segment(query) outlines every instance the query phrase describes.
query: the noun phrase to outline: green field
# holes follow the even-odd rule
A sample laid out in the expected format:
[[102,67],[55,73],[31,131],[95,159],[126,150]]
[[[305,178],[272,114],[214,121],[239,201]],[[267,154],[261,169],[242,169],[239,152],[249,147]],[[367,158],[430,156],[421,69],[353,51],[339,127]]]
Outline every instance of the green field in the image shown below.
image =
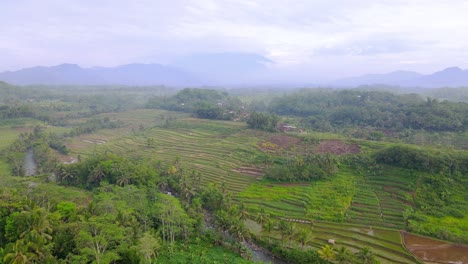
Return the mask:
[[[375,142],[364,140],[348,139],[337,134],[312,132],[301,134],[280,134],[248,129],[244,122],[218,121],[192,118],[188,114],[159,110],[134,110],[120,113],[99,114],[96,118],[107,118],[121,122],[122,126],[112,129],[101,129],[89,134],[82,134],[65,140],[70,151],[69,156],[85,158],[94,154],[108,152],[131,158],[158,160],[170,163],[179,160],[184,169],[201,172],[202,183],[224,183],[227,189],[233,193],[234,201],[246,205],[252,218],[262,209],[274,219],[286,218],[310,230],[313,237],[311,247],[319,250],[330,239],[335,239],[338,246],[344,246],[354,251],[366,246],[372,249],[382,263],[415,263],[416,261],[401,244],[401,235],[397,230],[405,228],[404,211],[414,206],[413,196],[418,179],[411,170],[382,165],[377,168],[356,169],[345,163],[340,164],[338,174],[324,180],[305,183],[286,183],[272,182],[262,178],[263,171],[270,165],[283,159],[312,153],[320,142],[331,140],[349,145],[358,145],[361,152],[371,154],[396,143]],[[37,122],[24,122],[0,126],[0,150],[5,149],[16,139],[19,133],[32,131]],[[35,189],[47,188],[50,196],[59,197],[84,205],[91,198],[87,192],[55,186],[41,184]],[[466,229],[462,219],[450,217],[440,218],[427,218],[427,224],[454,225],[453,232]],[[59,134],[71,131],[74,126],[85,123],[89,118],[70,120],[70,126],[62,127],[47,126],[47,131]],[[2,177],[1,184],[6,185],[29,184],[28,179]],[[249,221],[250,229],[259,236],[264,236],[256,222]],[[8,164],[1,160],[0,171],[5,175],[9,174]],[[270,234],[271,240],[280,239],[279,232]],[[313,225],[297,223],[300,220],[313,222]],[[440,148],[432,147],[427,149],[436,153]]]
[[[68,142],[72,155],[86,156],[96,152],[101,153],[110,152],[135,158],[148,158],[170,162],[178,159],[188,169],[192,169],[202,172],[202,182],[224,182],[228,190],[235,194],[235,201],[244,203],[253,216],[262,208],[274,218],[287,217],[291,219],[318,220],[327,222],[315,222],[312,232],[316,249],[322,247],[328,239],[333,237],[343,245],[353,250],[366,246],[372,249],[384,264],[394,260],[398,263],[411,263],[416,262],[402,246],[399,231],[377,228],[384,227],[399,229],[404,227],[403,212],[407,206],[411,206],[411,182],[406,179],[407,171],[390,167],[373,174],[368,173],[361,174],[343,164],[338,175],[328,180],[311,183],[284,184],[265,181],[258,176],[243,172],[242,168],[256,169],[260,171],[265,167],[264,159],[274,159],[276,155],[292,155],[309,151],[313,148],[313,143],[305,143],[301,140],[292,148],[270,151],[260,148],[261,142],[269,142],[274,134],[246,129],[246,125],[240,122],[216,121],[191,118],[186,115],[156,110],[141,110],[110,115],[112,119],[123,120],[126,126],[116,129],[104,129],[91,134],[85,134],[74,138]],[[298,136],[323,140],[341,138],[332,134],[313,133]],[[365,141],[361,151],[371,152],[381,148],[383,143],[373,144]],[[170,114],[172,119],[168,122],[164,121]]]

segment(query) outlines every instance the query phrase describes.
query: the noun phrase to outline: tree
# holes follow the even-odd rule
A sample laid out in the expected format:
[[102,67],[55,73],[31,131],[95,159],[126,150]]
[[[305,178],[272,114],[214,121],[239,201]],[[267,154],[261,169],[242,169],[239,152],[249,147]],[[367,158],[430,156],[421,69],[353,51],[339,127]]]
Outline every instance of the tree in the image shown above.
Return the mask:
[[142,255],[145,262],[146,263],[151,264],[153,259],[156,260],[159,251],[161,247],[160,239],[155,237],[151,234],[151,233],[147,232],[139,239],[139,251],[141,255]]
[[20,239],[18,239],[14,245],[12,251],[7,253],[4,257],[3,259],[3,263],[8,264],[24,264],[31,263],[31,261],[29,258],[30,253],[28,253],[28,248],[26,245],[24,240]]
[[281,236],[281,240],[284,244],[284,238],[287,237],[289,229],[290,229],[291,224],[285,220],[282,219],[278,224],[278,228],[280,232]]
[[261,208],[259,213],[257,215],[256,219],[257,223],[258,223],[263,226],[269,219],[269,214],[266,213],[264,209],[265,208]]
[[240,220],[248,220],[246,219],[250,216],[249,215],[247,208],[244,203],[241,203],[241,204],[238,211],[238,215]]
[[267,220],[266,221],[262,227],[262,232],[266,232],[266,233],[268,237],[268,243],[270,243],[270,235],[272,231],[273,230],[275,225],[274,222],[269,219]]
[[359,250],[359,251],[355,253],[356,258],[358,259],[360,263],[367,264],[372,264],[376,263],[375,257],[375,253],[371,251],[368,247],[364,247]]
[[318,250],[318,253],[321,258],[328,261],[331,261],[335,260],[335,254],[332,246],[328,245],[325,245],[322,249]]
[[116,224],[111,220],[110,215],[108,216],[91,217],[88,221],[84,223],[76,239],[77,243],[77,247],[82,255],[94,260],[98,264],[106,264],[119,259],[119,255],[116,251],[118,245],[124,242],[126,240],[124,229]]
[[232,221],[231,220],[230,232],[233,237],[238,241],[241,242],[246,242],[244,241],[250,239],[250,234],[247,228],[244,223],[241,219],[236,219]]
[[160,202],[156,206],[156,211],[158,219],[161,224],[161,230],[163,237],[163,241],[169,241],[172,245],[175,241],[176,237],[182,237],[187,238],[192,227],[192,222],[188,215],[183,209],[179,201],[175,198],[169,195],[159,194],[158,198]]
[[299,230],[297,234],[297,238],[300,244],[301,244],[301,248],[304,249],[304,246],[309,244],[311,240],[310,233],[309,235],[309,231],[303,228]]
[[337,263],[344,264],[350,264],[354,263],[354,256],[352,252],[348,249],[343,246],[341,246],[341,247],[337,249],[335,256],[335,261],[336,259]]
[[5,227],[6,232],[5,236],[11,240],[13,240],[15,244],[9,251],[7,249],[8,261],[22,261],[26,259],[30,262],[44,262],[52,257],[51,253],[52,245],[51,241],[52,239],[52,229],[48,217],[48,213],[44,208],[38,207],[40,208],[30,208],[30,210],[19,213],[13,214],[7,220],[7,224]]

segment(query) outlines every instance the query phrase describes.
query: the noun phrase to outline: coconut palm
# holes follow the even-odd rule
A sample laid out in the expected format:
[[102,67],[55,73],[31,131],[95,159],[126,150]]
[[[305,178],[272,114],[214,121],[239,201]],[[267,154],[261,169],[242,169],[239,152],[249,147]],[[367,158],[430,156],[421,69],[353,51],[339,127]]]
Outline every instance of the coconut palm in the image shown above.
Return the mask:
[[328,261],[331,261],[335,260],[335,254],[333,249],[334,248],[329,245],[325,245],[322,249],[318,250],[318,253],[321,258]]
[[270,235],[272,231],[273,230],[275,225],[274,222],[269,219],[264,223],[264,225],[262,227],[262,232],[265,232],[267,235],[268,239],[268,243],[270,243]]
[[297,233],[297,238],[300,244],[301,244],[301,248],[303,249],[305,245],[309,244],[311,241],[311,237],[309,231],[305,229],[300,229]]
[[3,263],[8,264],[22,264],[31,263],[31,262],[28,256],[28,249],[26,245],[25,244],[24,240],[20,239],[19,240],[18,239],[13,247],[13,251],[6,254],[5,255],[3,259]]
[[341,246],[341,247],[337,249],[335,256],[335,261],[336,259],[337,263],[344,264],[352,264],[354,261],[354,256],[351,251],[343,246]]
[[367,264],[371,264],[375,263],[375,253],[371,251],[368,247],[363,247],[357,252],[355,254],[360,263]]
[[258,223],[263,226],[268,220],[269,218],[269,214],[266,213],[263,207],[258,214],[256,218],[257,223]]

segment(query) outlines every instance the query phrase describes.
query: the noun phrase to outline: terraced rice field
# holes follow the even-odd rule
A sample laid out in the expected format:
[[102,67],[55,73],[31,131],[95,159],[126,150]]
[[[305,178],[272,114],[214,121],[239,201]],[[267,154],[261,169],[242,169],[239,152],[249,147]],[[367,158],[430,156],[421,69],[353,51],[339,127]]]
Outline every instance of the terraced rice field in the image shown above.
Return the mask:
[[[375,175],[360,175],[355,171],[343,165],[337,175],[331,179],[310,183],[279,184],[261,180],[262,164],[255,164],[257,158],[272,154],[264,151],[259,147],[262,142],[270,142],[274,134],[246,129],[246,124],[237,122],[215,121],[190,118],[184,115],[174,116],[177,119],[165,124],[162,111],[148,111],[136,112],[140,117],[132,122],[128,113],[111,117],[120,120],[129,119],[130,125],[111,130],[101,130],[93,134],[82,135],[73,139],[68,143],[74,156],[80,155],[85,156],[97,152],[111,152],[136,158],[150,158],[172,163],[176,158],[188,169],[194,169],[202,173],[202,182],[225,183],[227,188],[234,193],[234,199],[245,204],[253,216],[262,208],[274,218],[285,217],[312,221],[313,225],[300,224],[310,229],[313,236],[312,247],[321,249],[331,237],[337,241],[337,247],[342,245],[354,251],[366,246],[372,249],[383,263],[414,263],[418,262],[402,246],[400,233],[396,230],[383,229],[375,226],[382,226],[398,229],[403,227],[404,223],[402,214],[406,206],[411,205],[411,180],[408,180],[408,172],[389,168]],[[278,232],[271,235],[271,239],[281,239]],[[296,150],[301,151],[305,150],[304,146],[298,145]]]
[[403,213],[407,207],[412,206],[412,200],[411,195],[412,189],[411,185],[414,184],[415,179],[410,178],[407,171],[397,170],[394,168],[388,168],[379,175],[367,175],[360,177],[357,186],[358,190],[353,198],[351,205],[347,212],[347,220],[352,223],[358,223],[362,224],[382,226],[399,229],[404,227]]
[[[357,252],[360,248],[367,247],[371,248],[376,255],[377,259],[382,263],[419,263],[417,259],[403,247],[400,233],[395,230],[372,227],[366,227],[350,224],[315,221],[311,224],[307,224],[295,223],[296,228],[304,228],[310,230],[311,235],[311,239],[308,247],[318,250],[328,243],[329,239],[335,239],[335,249],[343,246],[349,249],[353,252]],[[278,243],[282,243],[279,231],[274,231],[268,235],[261,232],[261,227],[253,221],[248,220],[247,225],[253,230],[256,235],[269,236],[272,241],[276,240]],[[291,246],[301,247],[297,242],[293,242]],[[289,246],[287,240],[284,245]]]
[[189,169],[195,169],[202,173],[202,181],[206,183],[211,182],[219,183],[224,182],[229,190],[236,193],[244,189],[256,180],[256,177],[239,169],[251,166],[251,161],[259,152],[254,146],[264,133],[246,130],[246,124],[235,122],[212,121],[189,118],[183,118],[173,122],[168,128],[157,126],[136,131],[126,131],[127,128],[119,128],[120,134],[113,130],[102,130],[95,134],[83,135],[73,140],[70,144],[73,155],[88,155],[94,152],[103,152],[108,151],[136,158],[150,158],[167,162],[173,162],[177,157],[183,165]]

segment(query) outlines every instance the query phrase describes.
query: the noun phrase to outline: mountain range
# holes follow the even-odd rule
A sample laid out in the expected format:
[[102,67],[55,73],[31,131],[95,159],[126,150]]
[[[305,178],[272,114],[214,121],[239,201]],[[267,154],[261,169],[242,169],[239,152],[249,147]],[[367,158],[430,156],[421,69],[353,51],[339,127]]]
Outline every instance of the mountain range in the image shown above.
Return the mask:
[[[272,80],[278,72],[269,71],[268,65],[275,64],[271,60],[258,54],[238,53],[219,53],[215,54],[200,54],[183,57],[168,65],[156,64],[143,64],[139,63],[123,65],[115,67],[101,67],[83,68],[75,64],[65,64],[49,67],[40,66],[13,71],[0,72],[0,80],[17,85],[32,85],[36,84],[51,85],[123,85],[144,86],[155,85],[178,86],[229,85],[240,85],[257,84],[275,85]],[[331,82],[322,84],[333,87],[355,87],[363,85],[382,85],[406,87],[432,88],[439,87],[455,87],[468,86],[468,70],[463,70],[457,67],[452,67],[430,74],[424,75],[416,72],[406,71],[396,71],[384,74],[370,74],[357,77],[346,78]],[[297,84],[299,80],[290,80],[291,84]],[[307,80],[301,82],[307,84]]]
[[330,84],[333,86],[352,87],[363,85],[385,85],[407,87],[433,88],[442,87],[457,87],[468,86],[468,70],[463,70],[457,67],[452,67],[426,75],[415,72],[409,71],[396,71],[385,74],[370,74],[357,77],[347,78],[341,79]]

